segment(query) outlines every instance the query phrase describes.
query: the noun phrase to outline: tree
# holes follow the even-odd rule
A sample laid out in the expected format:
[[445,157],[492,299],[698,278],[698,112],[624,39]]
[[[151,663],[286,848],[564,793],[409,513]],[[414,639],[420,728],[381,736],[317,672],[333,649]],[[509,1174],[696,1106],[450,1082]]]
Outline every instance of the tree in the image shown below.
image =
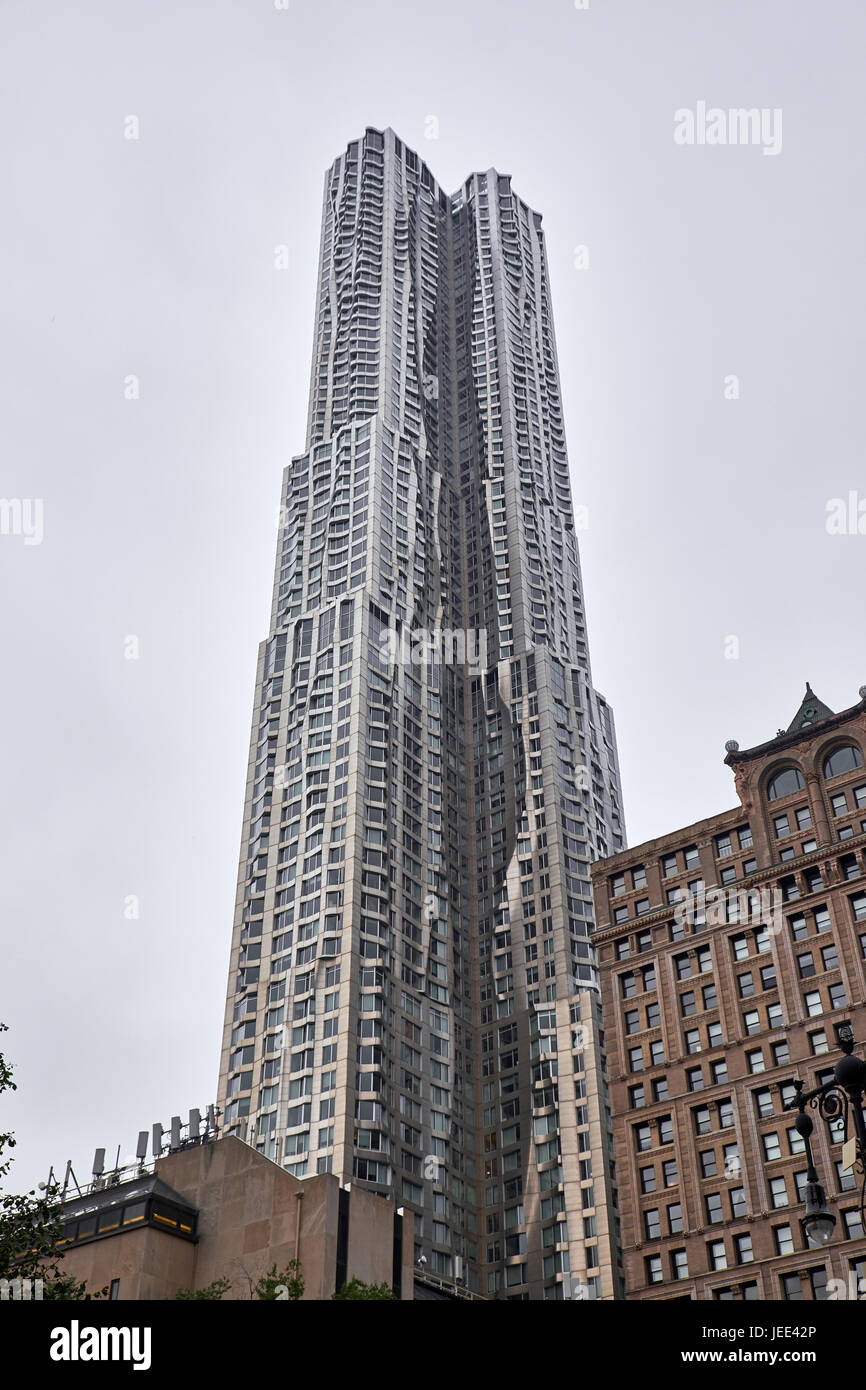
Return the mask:
[[[59,1189],[56,1184],[46,1187],[41,1196],[33,1189],[25,1194],[4,1193],[0,1199],[0,1280],[43,1280],[43,1299],[86,1301],[104,1296],[108,1292],[107,1287],[95,1295],[87,1292],[86,1284],[62,1273],[59,1263],[64,1253],[56,1248],[63,1233],[63,1214],[57,1199]],[[12,1132],[0,1133],[0,1179],[5,1178],[13,1160],[4,1156],[6,1150],[15,1147],[16,1141]],[[0,1052],[0,1093],[16,1089],[12,1067]],[[0,1023],[0,1032],[8,1031],[7,1025]]]
[[[16,1142],[12,1132],[0,1133],[0,1178],[5,1177],[12,1163],[12,1157],[3,1158],[4,1149],[15,1147]],[[12,1079],[12,1068],[7,1062],[4,1055],[0,1052],[0,1093],[9,1090],[17,1090],[17,1086]],[[0,1032],[8,1031],[8,1027],[0,1021]]]
[[300,1271],[299,1260],[293,1258],[282,1272],[278,1272],[276,1264],[264,1275],[260,1277],[255,1286],[254,1293],[258,1299],[267,1301],[286,1300],[298,1301],[303,1295],[305,1283]]
[[194,1292],[186,1288],[180,1288],[175,1296],[176,1300],[196,1301],[201,1300],[220,1300],[231,1287],[231,1281],[225,1278],[220,1278]]
[[[255,1282],[247,1270],[241,1266],[250,1288],[250,1297],[265,1301],[298,1300],[302,1297],[305,1286],[298,1261],[292,1259],[283,1271],[278,1271],[276,1264]],[[221,1299],[233,1285],[228,1278],[221,1278],[194,1292],[185,1288],[179,1289],[174,1298],[181,1300],[212,1300]]]
[[396,1296],[391,1286],[384,1282],[379,1284],[367,1284],[354,1276],[348,1283],[344,1283],[339,1290],[332,1295],[332,1300],[378,1300],[397,1301]]

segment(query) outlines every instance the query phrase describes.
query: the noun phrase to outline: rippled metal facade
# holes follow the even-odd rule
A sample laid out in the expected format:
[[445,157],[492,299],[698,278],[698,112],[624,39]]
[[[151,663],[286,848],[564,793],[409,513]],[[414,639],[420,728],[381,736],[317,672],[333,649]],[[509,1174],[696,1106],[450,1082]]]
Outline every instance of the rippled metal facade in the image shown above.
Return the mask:
[[326,176],[306,448],[285,470],[270,633],[260,652],[220,1086],[225,1125],[301,1176],[324,1170],[372,1187],[415,1214],[416,1255],[433,1272],[488,1296],[544,1298],[613,1296],[618,1290],[607,1100],[594,958],[589,861],[624,846],[612,711],[592,687],[541,219],[496,171],[472,175],[456,195],[443,194],[424,163],[390,131],[369,130],[337,159]]

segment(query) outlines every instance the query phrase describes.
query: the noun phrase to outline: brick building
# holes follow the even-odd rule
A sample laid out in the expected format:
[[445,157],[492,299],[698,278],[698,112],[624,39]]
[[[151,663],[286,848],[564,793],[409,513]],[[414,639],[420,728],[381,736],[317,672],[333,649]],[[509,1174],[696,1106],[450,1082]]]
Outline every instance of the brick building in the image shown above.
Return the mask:
[[850,1018],[860,1044],[866,1041],[866,689],[857,705],[834,714],[808,688],[790,728],[750,751],[726,744],[738,799],[737,807],[599,861],[592,869],[599,955],[627,1298],[801,1299],[828,1298],[828,1281],[866,1278],[866,1245],[861,1226],[858,1179],[842,1167],[842,1134],[816,1115],[812,1150],[837,1224],[829,1245],[808,1249],[800,1227],[806,1160],[788,1103],[797,1077],[809,1088],[829,1078],[839,1054],[833,1025]]

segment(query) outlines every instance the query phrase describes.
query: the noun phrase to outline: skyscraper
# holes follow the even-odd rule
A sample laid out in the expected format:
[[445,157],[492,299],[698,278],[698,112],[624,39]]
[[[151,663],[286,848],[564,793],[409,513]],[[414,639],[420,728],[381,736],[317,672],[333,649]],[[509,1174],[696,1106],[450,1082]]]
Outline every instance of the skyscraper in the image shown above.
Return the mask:
[[368,1185],[415,1213],[415,1253],[429,1271],[490,1296],[545,1298],[609,1296],[618,1290],[606,1089],[600,1044],[589,861],[622,848],[620,788],[611,709],[592,687],[541,219],[495,170],[473,175],[450,197],[393,131],[367,130],[326,173],[306,449],[285,469],[270,631],[260,650],[220,1083],[224,1125],[300,1176],[325,1171]]

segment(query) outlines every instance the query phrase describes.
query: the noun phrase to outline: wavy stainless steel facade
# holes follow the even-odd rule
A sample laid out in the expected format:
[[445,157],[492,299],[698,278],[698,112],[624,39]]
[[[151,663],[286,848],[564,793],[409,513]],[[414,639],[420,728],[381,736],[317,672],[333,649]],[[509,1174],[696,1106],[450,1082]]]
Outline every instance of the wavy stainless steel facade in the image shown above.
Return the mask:
[[591,925],[590,860],[624,847],[612,711],[592,687],[541,219],[496,171],[472,175],[456,195],[442,193],[425,164],[390,131],[369,130],[337,159],[326,175],[306,449],[285,469],[270,633],[260,652],[220,1082],[224,1124],[299,1176],[328,1170],[390,1196],[414,1217],[416,1256],[427,1270],[490,1297],[591,1298],[619,1293],[608,1102]]

